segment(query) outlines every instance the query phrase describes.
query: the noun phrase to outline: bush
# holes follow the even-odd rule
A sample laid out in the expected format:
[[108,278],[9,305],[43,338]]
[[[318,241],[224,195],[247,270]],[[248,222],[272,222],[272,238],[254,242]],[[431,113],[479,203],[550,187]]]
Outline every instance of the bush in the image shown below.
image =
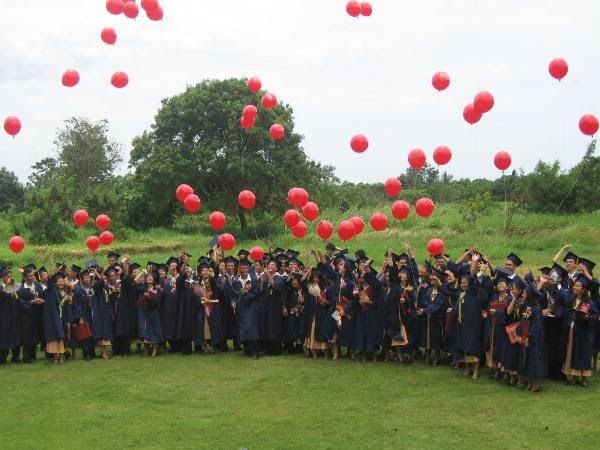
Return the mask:
[[61,213],[59,205],[54,204],[48,204],[46,209],[34,208],[25,219],[25,226],[29,229],[30,233],[29,241],[34,244],[61,244],[66,242],[75,235],[70,226],[61,219]]

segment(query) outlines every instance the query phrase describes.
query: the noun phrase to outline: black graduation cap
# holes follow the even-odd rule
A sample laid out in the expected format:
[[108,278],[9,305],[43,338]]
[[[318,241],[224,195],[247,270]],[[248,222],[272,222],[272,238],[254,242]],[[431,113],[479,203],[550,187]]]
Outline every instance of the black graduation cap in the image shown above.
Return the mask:
[[518,267],[522,265],[523,263],[523,262],[515,253],[511,253],[505,258],[508,260],[512,261],[515,266]]
[[239,266],[242,267],[249,267],[251,265],[249,260],[245,259],[241,259],[239,262]]
[[579,261],[579,263],[587,268],[589,272],[592,272],[596,264],[590,260],[585,258],[580,258]]
[[63,262],[61,263],[56,263],[55,265],[57,270],[66,270],[67,267],[65,263]]
[[349,250],[347,249],[343,249],[339,252],[342,254],[347,255],[349,254]]
[[121,256],[121,255],[115,252],[110,252],[109,254],[108,252],[107,258],[109,259],[114,258],[112,259],[118,260]]
[[84,266],[86,270],[88,269],[97,267],[97,261],[94,259],[85,262]]
[[179,264],[179,260],[175,257],[172,256],[167,260],[166,265],[169,266],[174,263],[178,265]]
[[201,270],[207,268],[205,269],[209,269],[210,268],[210,264],[208,260],[201,260],[198,265],[197,268],[197,269]]
[[[355,252],[355,256],[357,260],[366,259],[367,259],[367,255],[365,250],[364,249],[360,249]],[[384,256],[387,256],[387,252],[386,255]]]
[[209,266],[211,261],[208,257],[204,256],[202,256],[198,259],[198,263],[201,264],[203,264]]
[[299,260],[295,258],[292,258],[287,261],[288,265],[288,266],[294,264],[299,266],[300,264]]
[[229,256],[224,259],[225,264],[226,263],[233,263],[237,265],[239,261],[234,257],[233,256]]
[[192,255],[187,252],[183,252],[182,255],[189,257],[187,258],[192,258]]
[[398,256],[398,262],[401,262],[403,259],[407,264],[410,260],[410,258],[408,254],[407,253],[403,253]]
[[399,273],[405,273],[410,280],[411,274],[412,276],[411,271],[408,267],[404,266],[400,268]]
[[247,250],[243,249],[242,249],[238,251],[236,255],[241,259],[247,259],[250,254]]
[[113,267],[109,267],[105,272],[105,274],[107,277],[114,273],[116,273],[116,269]]
[[87,269],[84,270],[79,273],[79,276],[80,278],[86,276],[90,276],[90,271]]
[[568,272],[561,266],[555,263],[552,267],[552,271],[553,271],[559,276],[561,280],[567,280],[569,277]]
[[131,264],[130,265],[130,270],[136,270],[141,268],[141,265],[137,263],[133,263]]
[[579,259],[579,257],[575,254],[573,252],[568,252],[565,256],[564,255],[563,262],[566,262],[568,260],[572,260],[576,263],[578,263]]
[[446,273],[436,269],[433,270],[433,275],[440,280],[441,284],[443,284],[447,283],[448,276]]
[[289,249],[286,251],[286,255],[289,259],[293,259],[298,258],[298,257],[300,254],[300,252],[295,250]]
[[544,276],[548,276],[551,274],[552,268],[550,267],[545,266],[538,269]]
[[73,264],[71,267],[71,271],[77,274],[79,274],[81,272],[82,268],[80,266]]
[[3,278],[9,274],[11,272],[5,267],[0,267],[0,278]]
[[582,287],[587,290],[589,290],[591,286],[591,282],[585,276],[581,274],[580,274],[576,277],[575,282],[581,283]]
[[337,247],[336,246],[336,245],[330,242],[326,244],[326,250],[335,251]]
[[495,271],[495,277],[498,278],[498,277],[503,278],[510,278],[513,274],[507,269],[503,267],[497,267]]
[[166,264],[160,264],[159,266],[159,270],[163,270],[164,272],[168,272],[169,268]]
[[526,285],[522,278],[518,276],[515,276],[512,280],[511,285],[521,290],[525,289]]
[[48,273],[48,270],[44,267],[46,266],[43,266],[38,270],[38,274],[47,273]]
[[277,247],[273,252],[276,257],[277,255],[285,253],[285,249],[281,248],[282,247]]
[[149,266],[152,269],[149,271],[153,272],[157,272],[158,270],[159,264],[155,262],[148,261],[147,266],[146,264],[147,270]]
[[50,278],[49,282],[52,284],[56,284],[56,282],[60,279],[64,279],[65,277],[65,275],[61,272],[57,272]]
[[530,269],[527,274],[524,276],[524,280],[528,283],[532,284],[535,283],[535,279],[534,275]]
[[528,283],[526,287],[527,294],[529,300],[534,300],[540,298],[542,295],[535,285],[534,283]]

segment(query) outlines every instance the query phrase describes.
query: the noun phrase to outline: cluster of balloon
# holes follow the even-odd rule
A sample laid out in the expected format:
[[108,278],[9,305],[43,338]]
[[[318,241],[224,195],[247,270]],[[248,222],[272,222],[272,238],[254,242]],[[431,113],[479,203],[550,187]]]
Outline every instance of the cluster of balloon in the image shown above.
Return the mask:
[[183,204],[187,211],[191,213],[197,213],[201,208],[201,200],[199,196],[195,194],[192,187],[186,184],[180,184],[176,190],[176,196],[179,202]]
[[599,128],[599,121],[594,115],[590,114],[586,114],[582,116],[579,122],[579,128],[582,133],[589,136],[594,136]]
[[346,10],[349,15],[353,17],[358,17],[361,15],[368,17],[371,16],[373,11],[372,6],[369,2],[361,2],[354,0],[352,0],[347,2],[346,6]]
[[387,217],[384,213],[378,212],[374,214],[373,214],[370,220],[370,224],[373,230],[376,231],[384,231],[388,226],[388,219]]
[[410,213],[410,205],[405,201],[402,200],[394,202],[391,208],[391,211],[394,218],[398,220],[405,220],[409,217]]
[[500,151],[495,155],[494,159],[494,163],[496,167],[500,170],[504,172],[506,170],[510,167],[512,163],[512,159],[509,153],[505,151]]
[[[116,15],[124,14],[127,18],[136,19],[139,14],[139,9],[135,1],[136,0],[107,0],[106,7],[109,13]],[[163,9],[159,4],[158,0],[141,0],[141,6],[146,12],[147,17],[151,20],[156,21],[162,20],[164,13]]]
[[212,228],[214,231],[218,231],[224,228],[225,227],[227,222],[225,214],[219,211],[215,211],[210,214],[209,219],[209,223]]
[[260,261],[264,258],[265,252],[262,247],[258,246],[256,246],[250,249],[250,257],[251,257],[253,261]]
[[238,202],[240,206],[244,209],[253,209],[256,204],[256,199],[255,195],[252,191],[248,190],[244,190],[239,193],[238,198]]
[[435,256],[444,254],[445,250],[445,243],[441,239],[435,238],[429,241],[427,245],[427,249],[430,255]]
[[20,236],[13,236],[9,241],[9,247],[12,252],[16,254],[20,253],[24,250],[25,246],[25,240]]
[[493,96],[490,92],[486,91],[482,91],[476,95],[472,103],[466,106],[463,111],[463,117],[468,123],[472,125],[480,121],[484,114],[492,110],[495,104],[495,100]]
[[400,193],[402,189],[402,185],[400,180],[399,179],[394,177],[395,178],[390,178],[385,181],[384,185],[384,189],[387,195],[392,198],[397,197]]
[[435,204],[431,199],[427,198],[420,198],[416,203],[415,208],[417,215],[423,218],[428,218],[434,213],[435,209]]
[[[240,121],[240,123],[243,129],[252,129],[255,125],[258,111],[255,105],[248,105],[244,107]],[[272,92],[266,92],[261,99],[261,108],[269,110],[275,108],[278,102],[277,98]],[[275,123],[270,127],[269,131],[271,138],[275,141],[282,140],[285,136],[285,127],[279,123]],[[250,77],[247,82],[247,87],[248,91],[254,94],[259,93],[262,87],[262,81],[257,77]]]
[[62,77],[62,84],[66,87],[72,87],[76,86],[79,82],[80,80],[80,76],[77,70],[71,69],[66,71],[65,71]]
[[432,80],[432,84],[435,89],[439,91],[443,91],[447,89],[450,85],[450,79],[449,75],[445,72],[438,72],[433,75]]
[[232,250],[235,246],[236,242],[234,237],[232,234],[228,233],[223,233],[225,234],[220,235],[218,241],[219,247],[224,250],[228,251]]
[[[301,209],[301,213],[305,220],[311,222],[317,219],[321,213],[319,207],[316,203],[309,201],[310,197],[307,191],[301,188],[296,187],[289,190],[288,195],[288,202],[293,206]],[[293,235],[298,238],[304,238],[308,232],[308,226],[302,219],[299,212],[294,209],[288,209],[284,215],[284,222],[290,229]],[[324,220],[317,225],[317,234],[321,237],[327,235],[324,223],[329,223]]]
[[369,144],[367,137],[361,134],[359,134],[352,137],[350,144],[352,150],[357,153],[361,153],[365,152],[368,148]]
[[19,118],[15,116],[10,116],[5,119],[4,124],[4,129],[6,133],[14,137],[21,131],[21,122]]
[[426,163],[426,156],[423,150],[417,148],[410,151],[408,156],[408,160],[409,164],[413,169],[418,170],[422,169]]
[[334,229],[334,227],[332,223],[326,220],[321,220],[323,221],[320,221],[316,228],[316,231],[319,237],[324,240],[328,240],[332,236]]

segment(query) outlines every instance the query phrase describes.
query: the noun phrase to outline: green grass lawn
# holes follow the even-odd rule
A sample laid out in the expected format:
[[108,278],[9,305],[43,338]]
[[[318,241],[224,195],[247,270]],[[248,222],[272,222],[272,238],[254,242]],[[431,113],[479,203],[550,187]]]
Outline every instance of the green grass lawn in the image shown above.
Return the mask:
[[392,363],[360,363],[346,359],[335,362],[322,360],[315,361],[301,356],[264,357],[256,361],[234,353],[213,355],[162,355],[157,358],[134,356],[109,360],[75,361],[60,367],[40,361],[30,365],[11,365],[0,367],[0,440],[2,448],[210,448],[287,448],[291,449],[340,448],[597,448],[600,416],[600,389],[595,378],[587,389],[546,381],[542,392],[536,394],[520,391],[487,378],[487,370],[478,382],[463,378],[462,371],[442,366],[430,367],[418,362],[408,367]]

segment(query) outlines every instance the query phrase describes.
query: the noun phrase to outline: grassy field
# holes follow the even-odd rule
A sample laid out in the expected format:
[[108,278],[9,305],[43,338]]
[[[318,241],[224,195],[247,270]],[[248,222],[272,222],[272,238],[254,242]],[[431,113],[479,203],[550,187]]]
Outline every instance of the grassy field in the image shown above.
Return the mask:
[[137,356],[101,361],[75,361],[59,367],[40,361],[28,366],[7,366],[0,368],[2,407],[0,411],[0,440],[3,448],[166,448],[248,449],[265,448],[299,449],[332,448],[594,448],[598,445],[597,425],[600,420],[600,389],[594,381],[588,390],[548,381],[543,386],[544,391],[536,394],[520,391],[484,377],[475,382],[462,376],[462,371],[440,366],[434,368],[417,363],[404,367],[393,363],[360,363],[345,359],[336,362],[306,359],[302,356],[265,357],[255,361],[238,354],[229,353],[217,355],[162,355],[156,359]]

